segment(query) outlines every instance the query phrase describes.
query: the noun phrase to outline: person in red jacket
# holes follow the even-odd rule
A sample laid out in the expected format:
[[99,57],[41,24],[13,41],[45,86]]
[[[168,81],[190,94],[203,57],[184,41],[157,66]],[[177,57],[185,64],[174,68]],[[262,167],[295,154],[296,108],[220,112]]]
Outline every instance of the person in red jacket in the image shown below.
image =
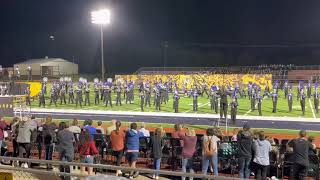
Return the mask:
[[[80,159],[81,163],[91,163],[91,165],[94,161],[94,156],[99,154],[97,153],[99,153],[95,145],[95,143],[93,139],[90,136],[89,130],[85,129],[82,130],[79,140],[78,153],[79,151]],[[93,174],[93,169],[94,168],[90,167],[88,169],[88,174],[91,175]],[[82,175],[85,171],[85,167],[80,167],[80,171]]]

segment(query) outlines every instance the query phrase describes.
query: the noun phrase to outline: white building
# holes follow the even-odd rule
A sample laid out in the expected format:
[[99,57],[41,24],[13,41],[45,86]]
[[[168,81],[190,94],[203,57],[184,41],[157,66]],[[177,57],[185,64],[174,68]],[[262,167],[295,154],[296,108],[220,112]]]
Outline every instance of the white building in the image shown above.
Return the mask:
[[15,72],[18,66],[21,75],[27,75],[29,74],[28,67],[31,67],[32,71],[32,75],[47,76],[56,76],[73,75],[77,75],[78,73],[78,64],[76,64],[60,58],[45,58],[41,59],[30,59],[26,61],[20,63],[14,64],[14,68]]

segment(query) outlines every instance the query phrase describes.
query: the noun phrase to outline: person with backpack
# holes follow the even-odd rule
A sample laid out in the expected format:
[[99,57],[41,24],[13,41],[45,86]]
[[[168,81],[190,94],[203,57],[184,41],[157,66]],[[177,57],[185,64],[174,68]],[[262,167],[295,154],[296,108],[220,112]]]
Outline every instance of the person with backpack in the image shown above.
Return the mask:
[[[125,138],[125,134],[124,132],[120,130],[121,124],[120,120],[119,122],[118,120],[116,123],[116,130],[113,130],[111,133],[110,137],[112,150],[113,152],[113,156],[117,157],[116,158],[116,166],[120,166],[123,154]],[[117,170],[116,172],[116,176],[118,176],[122,174],[121,170]]]
[[202,137],[203,143],[203,155],[202,168],[202,172],[205,176],[207,173],[209,165],[212,165],[214,171],[214,175],[217,176],[218,176],[218,149],[217,142],[221,140],[216,136],[214,134],[214,129],[210,128],[208,128],[206,132],[206,135]]
[[[190,173],[194,173],[193,166],[193,156],[196,150],[197,138],[194,129],[190,128],[189,127],[186,136],[179,137],[181,138],[183,142],[182,157],[182,172],[185,173],[187,172],[187,167],[190,171]],[[180,177],[183,179],[181,180],[185,180],[185,177]],[[194,179],[190,177],[189,179],[191,180]]]
[[[154,135],[151,140],[153,153],[154,168],[159,171],[160,169],[161,160],[162,156],[162,150],[164,145],[164,141],[163,140],[164,134],[162,128],[157,128]],[[159,173],[155,173],[152,178],[155,179],[159,179]]]
[[[45,160],[52,160],[53,153],[56,140],[56,133],[57,127],[52,121],[52,117],[50,116],[49,115],[46,119],[46,121],[42,128],[43,137],[43,141],[45,146]],[[51,165],[49,165],[48,164],[47,169],[52,169]]]
[[[78,150],[80,157],[80,162],[82,163],[86,163],[93,164],[94,162],[94,156],[98,155],[99,153],[95,145],[95,143],[93,139],[91,138],[89,129],[83,129],[83,130],[80,135]],[[93,174],[93,169],[92,167],[88,167],[88,174],[91,175]],[[80,170],[81,174],[84,174],[85,170],[85,167],[81,165]]]

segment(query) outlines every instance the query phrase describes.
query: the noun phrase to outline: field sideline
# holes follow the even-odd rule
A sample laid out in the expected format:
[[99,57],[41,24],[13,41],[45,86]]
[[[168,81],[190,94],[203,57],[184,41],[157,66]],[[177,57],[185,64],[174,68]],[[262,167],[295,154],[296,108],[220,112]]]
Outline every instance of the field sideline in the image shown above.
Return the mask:
[[[296,98],[296,88],[293,88],[293,92],[295,95],[293,99],[293,109],[291,113],[288,112],[288,105],[287,101],[284,97],[284,92],[281,90],[279,90],[279,96],[277,109],[277,113],[272,113],[272,102],[271,98],[265,97],[262,103],[262,116],[287,117],[293,117],[316,118],[320,117],[319,114],[315,114],[313,99],[314,98],[306,99],[306,111],[304,116],[302,116],[301,108],[300,103]],[[84,102],[82,109],[89,110],[100,110],[123,111],[140,111],[140,100],[138,94],[138,90],[135,91],[135,96],[133,104],[126,104],[122,95],[122,106],[115,106],[116,93],[112,93],[113,107],[106,107],[101,101],[99,105],[94,105],[94,94],[93,87],[91,84],[91,89],[90,96],[91,106],[84,106]],[[250,109],[250,100],[247,98],[240,98],[239,96],[238,103],[239,103],[238,110],[238,115],[253,116],[258,116],[258,111],[256,110],[252,112]],[[198,99],[198,113],[204,113],[202,114],[210,113],[210,114],[214,113],[210,108],[210,98],[209,100],[205,94],[202,98],[201,95]],[[180,95],[181,98],[179,102],[179,112],[188,113],[194,113],[192,110],[192,98],[186,97],[188,96]],[[46,96],[46,108],[74,109],[76,109],[75,104],[60,105],[60,100],[58,100],[57,107],[53,105],[49,106],[50,99],[49,99],[51,84],[47,84],[47,90],[48,92]],[[169,103],[161,105],[161,112],[173,112],[173,105],[172,94],[170,94]],[[152,93],[151,103],[151,107],[145,107],[145,112],[156,112],[155,108],[153,105],[153,95]],[[38,98],[34,98],[36,99],[31,103],[31,107],[38,107]],[[229,96],[229,103],[231,100]],[[80,109],[80,107],[77,108]]]

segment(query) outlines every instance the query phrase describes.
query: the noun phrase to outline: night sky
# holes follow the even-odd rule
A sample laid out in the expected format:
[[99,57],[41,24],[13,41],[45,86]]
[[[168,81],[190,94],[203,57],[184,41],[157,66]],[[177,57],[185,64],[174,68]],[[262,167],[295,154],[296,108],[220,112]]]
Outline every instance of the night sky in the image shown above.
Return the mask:
[[[211,0],[112,0],[106,1],[84,0],[2,0],[0,7],[0,64],[6,67],[30,58],[57,57],[73,60],[80,65],[80,73],[100,73],[100,31],[97,25],[91,24],[90,11],[104,7],[111,9],[111,24],[104,28],[105,59],[108,73],[127,73],[136,71],[139,67],[148,66],[216,66],[269,64],[275,63],[312,64],[320,64],[320,0],[303,1],[299,0],[268,0],[264,1],[242,0],[223,0],[219,1]],[[164,41],[168,41],[168,48],[163,48]],[[51,34],[55,37],[54,41],[50,40]]]

